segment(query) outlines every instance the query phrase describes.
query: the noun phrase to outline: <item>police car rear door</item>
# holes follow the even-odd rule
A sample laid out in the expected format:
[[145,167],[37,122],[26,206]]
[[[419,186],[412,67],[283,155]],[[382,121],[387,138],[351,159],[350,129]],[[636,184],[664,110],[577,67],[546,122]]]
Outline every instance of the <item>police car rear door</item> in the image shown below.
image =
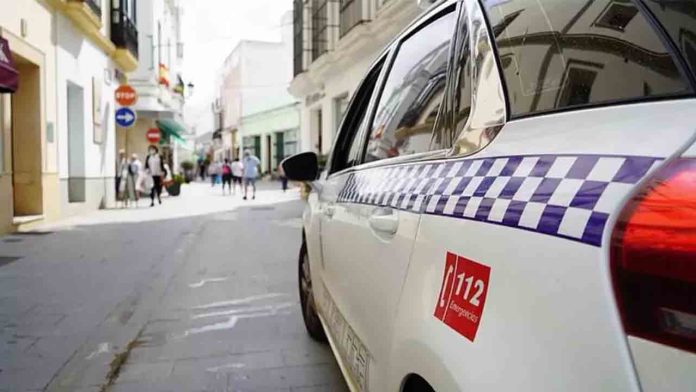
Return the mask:
[[[658,31],[641,5],[632,1],[562,1],[545,0],[469,1],[468,5],[469,50],[461,50],[457,61],[460,78],[452,117],[457,125],[451,159],[442,161],[423,216],[397,318],[399,347],[392,355],[402,371],[418,372],[438,389],[535,390],[637,390],[639,386],[616,305],[609,268],[610,237],[616,217],[640,182],[689,144],[694,134],[693,115],[696,111],[692,81],[665,35]],[[402,361],[410,342],[424,342],[432,354],[428,363]],[[469,89],[474,99],[466,101]]]
[[412,27],[395,45],[393,53],[385,66],[389,66],[367,129],[364,162],[345,175],[345,185],[339,194],[331,217],[322,227],[328,291],[351,330],[350,345],[357,347],[365,347],[364,366],[359,368],[358,382],[369,379],[371,390],[384,390],[384,385],[379,383],[387,372],[386,364],[393,331],[395,314],[417,231],[424,197],[416,197],[406,190],[425,186],[426,172],[411,162],[429,157],[433,130],[445,91],[448,59],[456,18],[454,1],[434,9],[425,19]]

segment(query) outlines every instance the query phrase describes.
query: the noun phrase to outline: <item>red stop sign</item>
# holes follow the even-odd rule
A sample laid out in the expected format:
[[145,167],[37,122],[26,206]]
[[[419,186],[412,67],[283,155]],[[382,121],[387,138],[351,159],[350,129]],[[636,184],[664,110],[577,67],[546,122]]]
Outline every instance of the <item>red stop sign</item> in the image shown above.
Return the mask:
[[131,86],[127,85],[120,85],[115,91],[115,98],[117,103],[122,106],[127,107],[133,105],[137,100],[137,94],[135,90]]
[[151,128],[146,132],[146,136],[147,140],[151,143],[155,143],[159,142],[161,138],[161,134],[159,129],[157,128]]

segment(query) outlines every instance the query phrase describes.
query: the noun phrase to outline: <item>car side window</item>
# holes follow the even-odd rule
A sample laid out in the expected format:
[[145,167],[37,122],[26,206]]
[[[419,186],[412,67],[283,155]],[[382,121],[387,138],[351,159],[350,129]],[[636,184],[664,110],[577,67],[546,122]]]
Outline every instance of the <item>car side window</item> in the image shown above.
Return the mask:
[[691,89],[684,75],[673,59],[662,39],[633,0],[601,0],[592,2],[577,0],[515,0],[511,1],[483,0],[490,21],[508,94],[511,117],[591,105],[640,100],[669,96],[682,96],[690,93]]
[[335,145],[330,170],[331,174],[356,165],[360,163],[362,152],[362,142],[364,138],[358,137],[365,126],[367,121],[367,110],[381,71],[385,61],[382,58],[369,72],[354,95],[344,116],[338,138]]
[[433,20],[400,43],[377,105],[374,119],[370,128],[365,160],[368,162],[388,158],[429,151],[433,129],[445,92],[448,57],[450,45],[456,21],[456,12],[450,11]]

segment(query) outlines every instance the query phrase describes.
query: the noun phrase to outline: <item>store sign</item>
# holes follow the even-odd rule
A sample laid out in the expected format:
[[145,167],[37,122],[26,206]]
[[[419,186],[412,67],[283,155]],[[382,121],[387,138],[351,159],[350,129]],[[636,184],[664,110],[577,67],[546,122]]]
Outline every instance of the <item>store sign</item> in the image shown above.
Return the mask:
[[309,106],[319,101],[325,97],[325,93],[322,91],[320,91],[306,96],[305,101],[305,106]]
[[0,36],[0,93],[12,93],[17,90],[19,82],[19,75],[15,67],[8,41]]

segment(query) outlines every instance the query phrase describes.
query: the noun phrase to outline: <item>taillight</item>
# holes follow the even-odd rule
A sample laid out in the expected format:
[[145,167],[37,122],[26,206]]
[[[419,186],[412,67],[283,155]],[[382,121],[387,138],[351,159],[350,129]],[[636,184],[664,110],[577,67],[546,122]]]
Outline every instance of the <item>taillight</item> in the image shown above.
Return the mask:
[[626,333],[690,351],[696,353],[696,159],[678,159],[663,167],[630,201],[621,214],[612,237],[611,260],[614,287]]

